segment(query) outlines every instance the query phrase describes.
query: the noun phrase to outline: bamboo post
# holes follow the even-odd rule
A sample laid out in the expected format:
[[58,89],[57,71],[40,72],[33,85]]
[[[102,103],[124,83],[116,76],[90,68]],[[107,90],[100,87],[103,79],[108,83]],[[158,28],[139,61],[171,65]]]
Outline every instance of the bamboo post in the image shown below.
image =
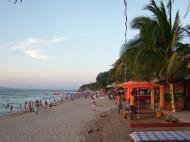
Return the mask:
[[170,88],[171,100],[172,112],[176,112],[175,106],[174,93],[174,88],[173,83],[170,83]]
[[151,109],[154,110],[154,90],[155,89],[151,88]]
[[164,85],[160,85],[160,109],[163,110],[165,106],[165,89]]

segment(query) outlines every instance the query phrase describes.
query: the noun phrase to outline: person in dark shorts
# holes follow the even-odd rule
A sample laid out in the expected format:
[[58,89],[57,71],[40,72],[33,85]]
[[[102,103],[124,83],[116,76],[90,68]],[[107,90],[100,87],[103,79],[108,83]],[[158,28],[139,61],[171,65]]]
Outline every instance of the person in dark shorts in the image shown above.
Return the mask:
[[132,91],[129,99],[130,115],[130,119],[132,120],[135,119],[135,109],[136,111],[135,102],[134,91]]

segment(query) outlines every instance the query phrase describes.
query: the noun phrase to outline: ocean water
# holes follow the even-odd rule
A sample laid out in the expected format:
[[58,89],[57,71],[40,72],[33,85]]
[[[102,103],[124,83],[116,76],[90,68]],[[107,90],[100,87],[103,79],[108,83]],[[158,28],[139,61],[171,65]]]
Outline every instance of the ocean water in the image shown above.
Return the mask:
[[[0,115],[6,114],[6,113],[10,112],[10,106],[13,106],[13,110],[14,112],[21,111],[24,109],[24,105],[25,101],[34,101],[38,99],[38,100],[42,100],[42,104],[46,99],[49,102],[53,102],[61,100],[62,96],[63,98],[67,96],[67,95],[71,95],[75,93],[76,93],[76,91],[68,90],[70,91],[64,90],[32,90],[14,89],[0,89]],[[9,105],[9,107],[7,109],[6,107],[8,103]],[[20,108],[21,105],[21,110]]]

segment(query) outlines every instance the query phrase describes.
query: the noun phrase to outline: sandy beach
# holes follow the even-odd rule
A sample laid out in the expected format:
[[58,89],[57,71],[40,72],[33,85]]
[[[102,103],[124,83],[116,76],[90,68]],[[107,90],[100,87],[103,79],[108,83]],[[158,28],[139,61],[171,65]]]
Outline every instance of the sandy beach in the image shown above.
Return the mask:
[[122,117],[122,115],[117,112],[115,108],[111,110],[104,113],[102,113],[101,117],[100,117],[89,122],[87,126],[88,130],[92,129],[94,131],[91,133],[85,133],[85,142],[130,142],[130,138],[129,136],[130,132],[129,121],[128,121]]
[[46,112],[41,111],[37,116],[35,113],[27,113],[23,115],[13,115],[0,118],[0,142],[57,142],[81,142],[86,141],[86,135],[88,128],[88,123],[100,117],[102,112],[106,112],[114,107],[114,102],[106,99],[97,98],[96,101],[97,104],[96,111],[92,111],[91,107],[91,103],[90,99],[79,99],[72,102],[68,102],[54,107]]
[[[96,98],[96,111],[92,111],[90,99],[78,99],[71,102],[66,102],[50,109],[46,112],[40,111],[39,114],[31,113],[15,113],[6,116],[0,117],[0,142],[127,142],[131,141],[129,135],[132,129],[130,126],[131,121],[124,119],[123,115],[118,113],[113,100],[111,100],[100,98]],[[140,123],[154,122],[155,123],[161,122],[166,123],[165,120],[156,119],[153,117],[142,115],[140,120],[135,120],[135,122]],[[160,127],[152,128],[135,128],[136,131],[143,130],[177,130],[189,130],[189,127],[184,127],[178,128],[174,127],[158,128]]]

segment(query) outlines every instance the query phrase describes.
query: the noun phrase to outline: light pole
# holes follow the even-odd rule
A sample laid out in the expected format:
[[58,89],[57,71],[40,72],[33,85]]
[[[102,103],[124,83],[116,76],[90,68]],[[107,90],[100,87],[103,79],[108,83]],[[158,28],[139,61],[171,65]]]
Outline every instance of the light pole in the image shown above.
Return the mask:
[[[124,0],[124,4],[125,8],[124,12],[125,20],[125,47],[127,44],[127,0]],[[124,82],[128,81],[127,80],[127,77],[126,79],[127,75],[127,69],[125,64],[124,69]]]
[[124,76],[124,80],[126,83],[127,79],[127,67],[125,65],[124,69],[125,71]]
[[125,8],[124,12],[125,20],[125,29],[126,27],[125,32],[125,46],[127,43],[127,0],[124,0],[124,4]]

